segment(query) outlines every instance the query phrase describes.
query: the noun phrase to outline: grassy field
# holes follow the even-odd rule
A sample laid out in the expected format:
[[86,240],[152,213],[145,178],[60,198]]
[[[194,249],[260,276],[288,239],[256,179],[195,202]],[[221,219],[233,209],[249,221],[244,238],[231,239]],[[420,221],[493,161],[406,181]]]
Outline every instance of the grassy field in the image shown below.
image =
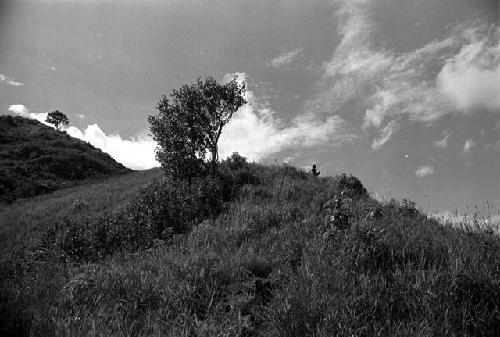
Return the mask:
[[50,226],[67,218],[76,219],[83,221],[88,218],[99,218],[105,214],[114,212],[124,205],[143,187],[162,174],[160,169],[153,169],[144,171],[137,171],[107,179],[93,180],[87,181],[79,186],[58,190],[52,193],[38,196],[33,198],[20,200],[11,205],[7,204],[0,204],[0,256],[4,256],[7,252],[27,246],[45,230]]
[[[136,173],[100,183],[57,192],[45,198],[28,200],[3,211],[8,217],[2,228],[2,245],[12,251],[28,238],[41,237],[41,242],[12,257],[2,265],[2,335],[31,336],[403,336],[499,336],[500,329],[500,239],[489,231],[462,230],[443,225],[419,212],[408,202],[379,203],[367,196],[354,178],[317,178],[290,167],[248,165],[232,169],[222,180],[221,198],[214,190],[213,182],[198,182],[189,187],[156,181],[152,187],[138,191],[139,187],[157,175],[157,171]],[[344,213],[348,226],[329,232],[329,209],[325,206],[341,192],[347,191],[349,206]],[[149,239],[132,246],[135,237],[142,234]],[[178,227],[178,219],[184,220],[188,227]],[[63,219],[66,226],[50,226]],[[105,249],[108,243],[117,249]],[[80,220],[92,216],[91,222]]]

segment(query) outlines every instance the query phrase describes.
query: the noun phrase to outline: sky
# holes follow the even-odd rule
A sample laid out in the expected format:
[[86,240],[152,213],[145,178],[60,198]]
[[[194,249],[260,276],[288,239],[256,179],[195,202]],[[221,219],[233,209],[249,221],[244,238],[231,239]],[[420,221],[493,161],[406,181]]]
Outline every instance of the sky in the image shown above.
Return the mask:
[[118,161],[133,169],[144,169],[157,166],[154,154],[155,144],[149,134],[147,116],[157,114],[156,105],[162,96],[201,77],[212,76],[220,82],[234,75],[246,83],[248,104],[240,109],[223,131],[219,149],[222,159],[236,151],[253,161],[269,164],[285,163],[306,169],[316,163],[323,177],[344,172],[357,176],[374,196],[384,199],[409,198],[427,212],[450,214],[456,210],[491,207],[493,215],[500,214],[500,40],[498,0],[379,0],[237,1],[209,0],[192,1],[2,0],[0,4],[0,113],[26,116],[43,121],[48,111],[59,110],[67,115],[71,123],[66,132],[108,152]]

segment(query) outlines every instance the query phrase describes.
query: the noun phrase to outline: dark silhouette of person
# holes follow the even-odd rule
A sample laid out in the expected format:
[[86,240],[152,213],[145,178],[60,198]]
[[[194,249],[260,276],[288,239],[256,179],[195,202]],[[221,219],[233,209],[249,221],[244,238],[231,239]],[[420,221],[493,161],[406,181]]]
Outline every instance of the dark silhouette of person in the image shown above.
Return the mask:
[[319,174],[320,176],[320,172],[318,170],[317,172],[316,165],[316,164],[313,164],[311,172],[316,178]]

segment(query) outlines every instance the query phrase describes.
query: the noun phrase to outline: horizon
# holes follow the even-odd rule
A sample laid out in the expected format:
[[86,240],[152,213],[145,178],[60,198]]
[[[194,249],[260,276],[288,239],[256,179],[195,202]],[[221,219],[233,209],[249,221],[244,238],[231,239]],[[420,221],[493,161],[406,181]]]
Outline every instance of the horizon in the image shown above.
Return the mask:
[[147,115],[157,114],[155,107],[161,96],[200,77],[213,76],[219,81],[235,74],[246,83],[248,104],[239,110],[223,131],[220,147],[222,159],[236,151],[252,161],[270,164],[277,162],[308,169],[315,163],[322,176],[333,176],[343,171],[358,177],[371,193],[386,198],[411,199],[427,212],[443,214],[490,205],[494,215],[500,214],[500,40],[498,1],[434,0],[363,0],[264,2],[238,1],[228,3],[221,1],[5,1],[0,4],[0,113],[44,120],[47,112],[58,109],[69,117],[72,126],[64,129],[71,135],[98,147],[129,168],[146,169],[157,165],[154,156],[155,145],[148,133]]

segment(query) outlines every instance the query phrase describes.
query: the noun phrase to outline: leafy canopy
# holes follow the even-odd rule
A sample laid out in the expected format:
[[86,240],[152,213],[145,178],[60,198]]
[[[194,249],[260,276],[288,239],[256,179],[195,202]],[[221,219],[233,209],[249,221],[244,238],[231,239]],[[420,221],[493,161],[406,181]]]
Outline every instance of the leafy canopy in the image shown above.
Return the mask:
[[57,110],[56,111],[50,112],[48,114],[46,120],[46,122],[54,125],[59,132],[61,126],[64,125],[69,125],[69,120],[65,114]]
[[[236,77],[228,83],[220,84],[212,77],[207,77],[204,81],[200,78],[193,84],[183,86],[179,89],[173,90],[169,99],[164,95],[157,105],[159,114],[155,116],[149,116],[150,129],[154,139],[158,144],[156,151],[156,158],[168,174],[176,178],[187,178],[205,175],[209,173],[214,174],[217,168],[218,154],[218,143],[223,128],[230,120],[235,112],[247,102],[244,97],[245,91],[245,85],[238,82]],[[211,157],[206,160],[207,154]]]

